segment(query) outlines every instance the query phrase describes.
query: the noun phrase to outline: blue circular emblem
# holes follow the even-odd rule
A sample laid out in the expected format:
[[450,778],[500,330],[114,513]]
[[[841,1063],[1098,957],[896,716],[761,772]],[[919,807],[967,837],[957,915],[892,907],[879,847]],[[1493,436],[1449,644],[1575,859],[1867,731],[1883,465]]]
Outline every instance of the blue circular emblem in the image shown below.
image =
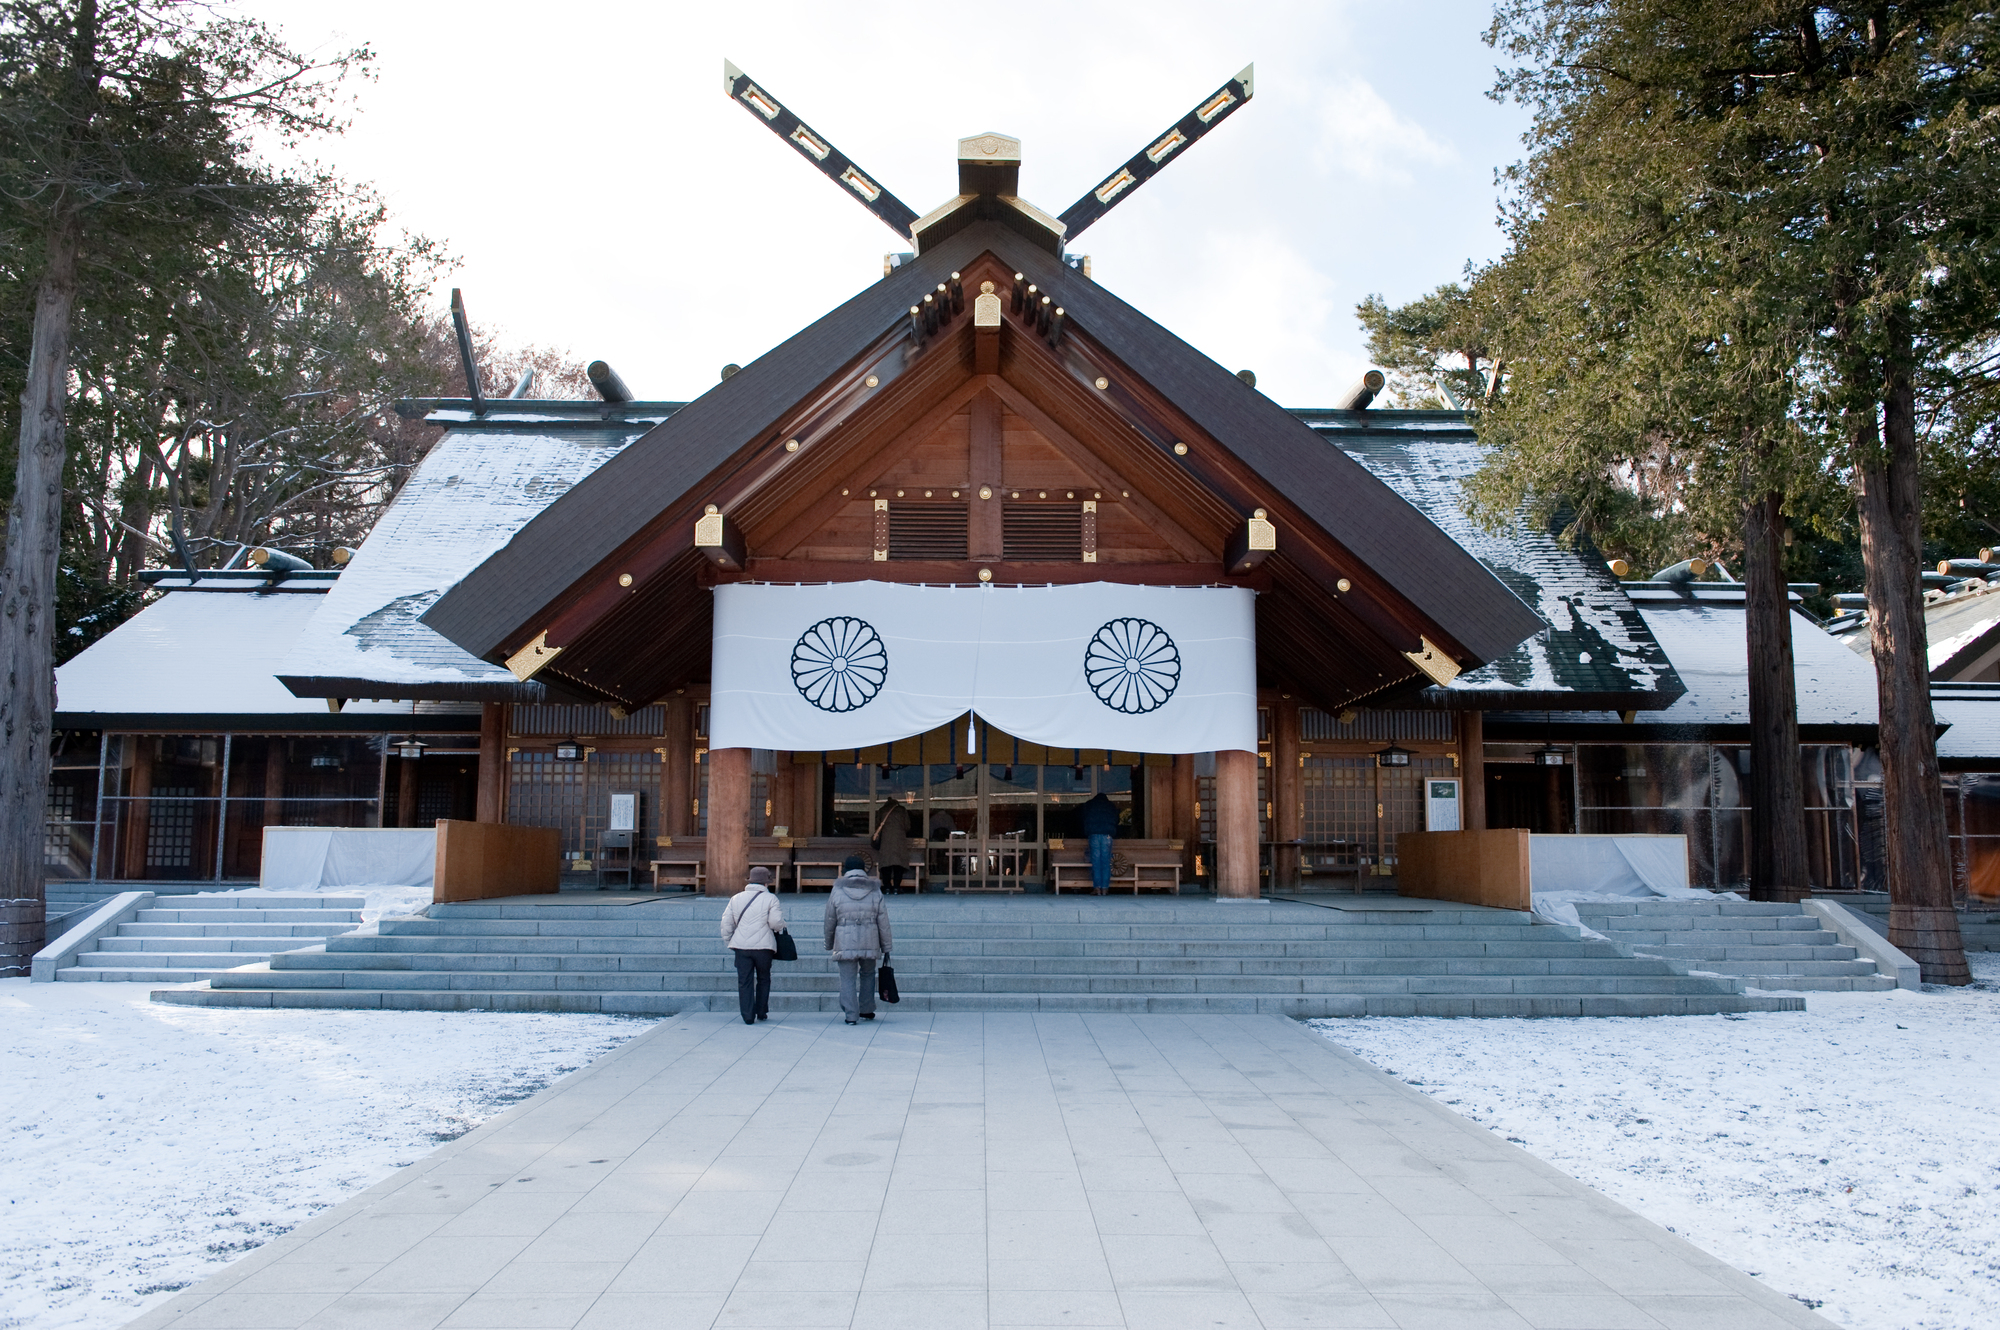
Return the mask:
[[1100,628],[1086,647],[1084,665],[1087,685],[1105,706],[1124,714],[1135,715],[1152,712],[1167,702],[1180,682],[1181,660],[1176,644],[1163,628],[1147,620],[1129,617],[1112,620]]
[[796,689],[812,706],[835,714],[857,710],[875,697],[887,679],[887,649],[875,628],[861,619],[845,616],[824,619],[805,630],[791,656],[791,672]]

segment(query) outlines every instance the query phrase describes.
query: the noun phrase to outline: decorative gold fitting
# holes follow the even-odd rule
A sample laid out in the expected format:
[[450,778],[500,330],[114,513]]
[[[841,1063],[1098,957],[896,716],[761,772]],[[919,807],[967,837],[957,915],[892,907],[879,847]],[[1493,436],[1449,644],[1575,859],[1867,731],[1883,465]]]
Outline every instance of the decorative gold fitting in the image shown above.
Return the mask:
[[869,388],[876,388],[879,384],[879,377],[871,374],[864,379],[864,385]]
[[990,583],[993,579],[993,574],[991,568],[981,568],[978,574],[979,580],[983,583]]
[[618,583],[621,587],[628,588],[632,586],[634,582],[634,578],[632,574],[628,573],[619,574]]
[[784,447],[786,452],[791,453],[795,453],[800,448],[800,443],[798,439],[794,438],[786,441]]
[[993,492],[989,486],[981,486],[978,491],[978,495],[981,500],[991,500]]
[[1188,447],[1184,442],[1176,441],[1173,446],[1174,453],[1178,456],[1185,456],[1188,451]]
[[708,548],[720,547],[724,540],[724,517],[711,505],[706,514],[697,520],[694,533],[694,543],[697,547]]
[[1083,511],[1087,513],[1095,513],[1097,510],[1097,502],[1090,500],[1086,500],[1083,504]]
[[1106,390],[1109,386],[1109,379],[1101,376],[1095,379],[1095,387],[1100,390]]
[[1340,593],[1345,593],[1351,590],[1351,584],[1349,580],[1345,578],[1341,578],[1336,581],[1336,588]]
[[1427,638],[1420,636],[1421,651],[1402,653],[1437,685],[1447,685],[1461,673],[1459,665]]
[[879,512],[888,510],[889,503],[887,499],[878,498],[873,501],[874,510]]
[[527,682],[561,653],[562,647],[551,648],[546,645],[547,632],[543,632],[508,658],[504,665],[520,681]]
[[1277,546],[1275,525],[1266,519],[1265,510],[1258,508],[1247,524],[1247,548],[1252,551],[1275,551]]

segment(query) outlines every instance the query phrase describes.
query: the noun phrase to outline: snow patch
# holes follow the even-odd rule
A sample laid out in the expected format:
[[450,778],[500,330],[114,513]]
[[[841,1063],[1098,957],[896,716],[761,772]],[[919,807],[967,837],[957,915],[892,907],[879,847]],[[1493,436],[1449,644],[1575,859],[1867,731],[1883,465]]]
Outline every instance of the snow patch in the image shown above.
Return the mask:
[[499,1111],[645,1031],[651,1022],[589,1014],[228,1009],[169,1006],[149,1002],[150,985],[39,983],[0,979],[0,1173],[7,1181],[0,1217],[0,1326],[13,1330],[114,1327],[469,1130]]
[[1319,1033],[1781,1292],[1822,1305],[1820,1313],[1851,1330],[1970,1330],[1991,1325],[2000,1299],[2000,1156],[1992,1146],[1991,1117],[2000,1097],[2000,1063],[1990,1054],[2000,1036],[2000,954],[1972,953],[1974,987],[1870,994],[1811,993],[1804,1012],[1695,1017],[1530,1020],[1386,1018],[1310,1022]]

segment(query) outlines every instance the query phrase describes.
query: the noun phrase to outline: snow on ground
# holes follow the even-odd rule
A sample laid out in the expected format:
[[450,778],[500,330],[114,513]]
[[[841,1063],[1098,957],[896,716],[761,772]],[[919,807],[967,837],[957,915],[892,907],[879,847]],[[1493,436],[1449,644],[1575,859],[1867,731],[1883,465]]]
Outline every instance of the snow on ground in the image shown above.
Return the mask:
[[647,1021],[599,1015],[198,1008],[152,1004],[148,985],[0,982],[0,1247],[0,1328],[114,1327],[329,1206],[336,1204],[648,1028]]
[[1631,1208],[1854,1330],[1983,1330],[2000,1320],[2000,1056],[2000,954],[1973,953],[1974,987],[1879,994],[1808,994],[1807,1012],[1646,1019],[1369,1019],[1312,1021],[1318,1032]]

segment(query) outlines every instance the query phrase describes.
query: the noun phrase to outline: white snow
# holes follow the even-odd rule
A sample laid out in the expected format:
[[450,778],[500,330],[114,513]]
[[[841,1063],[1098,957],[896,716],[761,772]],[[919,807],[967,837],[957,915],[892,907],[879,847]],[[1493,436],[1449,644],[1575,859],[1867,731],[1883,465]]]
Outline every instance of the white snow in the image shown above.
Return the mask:
[[117,1327],[229,1261],[387,1176],[513,1103],[645,1031],[647,1021],[600,1015],[197,1008],[152,1004],[149,985],[3,982],[0,988],[0,1169],[6,1201],[0,1208],[0,1328]]
[[2000,1086],[2000,954],[1973,953],[1974,987],[1874,994],[1809,994],[1807,1012],[1643,1019],[1366,1019],[1311,1022],[1320,1033],[1683,1237],[1852,1330],[1982,1330],[2000,1321],[2000,1144],[1993,1133]]

